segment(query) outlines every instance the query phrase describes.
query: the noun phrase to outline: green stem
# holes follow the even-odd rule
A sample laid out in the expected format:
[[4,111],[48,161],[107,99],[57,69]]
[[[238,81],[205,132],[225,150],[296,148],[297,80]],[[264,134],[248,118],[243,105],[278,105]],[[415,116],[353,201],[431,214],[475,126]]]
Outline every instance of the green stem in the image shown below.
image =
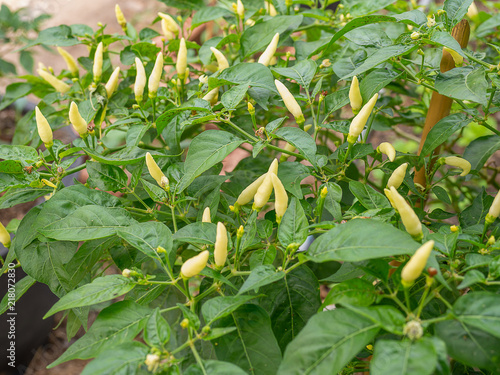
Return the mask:
[[78,172],[86,168],[86,163],[84,163],[74,168],[66,170],[63,174],[62,177],[64,177],[71,174]]
[[190,346],[191,349],[196,360],[204,375],[208,375],[204,367],[201,357],[200,357],[198,352],[195,347],[194,342],[191,341]]
[[155,123],[156,119],[156,97],[152,99],[152,109],[153,123]]
[[404,287],[404,291],[405,299],[408,311],[411,311],[410,298],[409,292],[409,288]]
[[52,145],[48,147],[47,148],[55,163],[56,162],[57,164],[58,159],[57,159],[55,154],[53,150],[53,146]]
[[175,207],[174,205],[170,205],[171,212],[173,225],[174,227],[174,233],[177,232],[178,228],[177,230],[177,224],[175,214]]
[[246,137],[254,142],[256,142],[260,140],[256,137],[250,134],[228,119],[219,119],[224,123],[225,123]]
[[476,58],[467,52],[465,51],[463,51],[465,55],[466,55],[468,59],[484,66],[489,69],[492,69],[494,66]]
[[424,303],[428,294],[430,290],[430,287],[426,285],[426,287],[422,296],[420,300],[416,315],[416,318],[419,318],[424,306]]

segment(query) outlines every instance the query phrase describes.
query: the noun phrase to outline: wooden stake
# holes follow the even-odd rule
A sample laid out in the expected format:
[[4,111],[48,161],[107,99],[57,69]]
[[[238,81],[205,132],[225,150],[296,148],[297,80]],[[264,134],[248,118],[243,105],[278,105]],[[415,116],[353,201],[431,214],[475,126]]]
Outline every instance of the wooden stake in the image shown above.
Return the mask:
[[[434,91],[431,99],[429,108],[423,130],[418,152],[420,154],[428,134],[435,124],[443,118],[449,115],[452,103],[452,99],[442,95]],[[459,43],[462,49],[467,46],[470,34],[470,29],[468,21],[462,20],[452,29],[452,35]],[[442,73],[449,71],[455,67],[454,61],[451,55],[448,52],[444,51],[440,65],[440,69]],[[422,186],[425,188],[427,183],[426,178],[425,167],[420,168],[422,169],[416,171],[414,178],[414,183]],[[425,206],[425,198],[421,205],[421,206]],[[430,163],[430,168],[432,168],[432,163]],[[439,148],[435,151],[439,152]]]

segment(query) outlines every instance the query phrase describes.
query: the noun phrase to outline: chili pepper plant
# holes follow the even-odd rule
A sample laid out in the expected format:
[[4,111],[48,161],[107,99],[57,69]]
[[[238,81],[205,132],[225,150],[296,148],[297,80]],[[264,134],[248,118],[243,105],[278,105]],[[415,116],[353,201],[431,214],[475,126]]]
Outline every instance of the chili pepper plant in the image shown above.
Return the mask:
[[[500,212],[497,122],[500,102],[498,3],[458,0],[420,7],[415,1],[301,1],[221,0],[209,6],[201,0],[187,2],[162,0],[166,7],[147,27],[137,31],[117,6],[116,13],[122,32],[108,33],[108,26],[64,25],[43,30],[29,45],[57,46],[68,67],[58,72],[41,65],[36,75],[26,75],[6,88],[3,105],[30,94],[39,98],[38,107],[19,120],[12,145],[0,145],[0,209],[46,197],[21,220],[2,228],[2,242],[11,248],[1,268],[20,267],[29,275],[16,283],[15,300],[36,282],[46,283],[60,299],[45,315],[65,320],[68,340],[83,326],[85,332],[49,368],[74,359],[91,359],[82,374],[354,374],[499,374],[500,370]],[[52,132],[66,126],[75,127],[73,142],[62,141]],[[87,45],[89,55],[71,56],[68,46]],[[439,97],[446,99],[437,118],[430,109]],[[15,303],[7,294],[0,304],[2,314]],[[89,311],[101,311],[89,327]],[[62,182],[71,175],[75,183]]]

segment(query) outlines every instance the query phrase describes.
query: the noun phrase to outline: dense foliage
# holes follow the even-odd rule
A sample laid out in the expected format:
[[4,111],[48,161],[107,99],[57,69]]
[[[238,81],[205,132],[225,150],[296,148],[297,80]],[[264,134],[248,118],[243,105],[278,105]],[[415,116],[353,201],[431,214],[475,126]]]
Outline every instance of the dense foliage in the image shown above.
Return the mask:
[[[106,26],[64,25],[43,30],[30,45],[59,46],[69,68],[53,74],[46,67],[7,87],[2,108],[29,93],[41,98],[37,109],[19,120],[12,145],[0,145],[0,210],[45,196],[45,202],[31,209],[22,221],[12,221],[7,228],[15,235],[1,272],[14,263],[29,275],[16,284],[17,299],[36,282],[46,283],[60,299],[46,315],[63,312],[69,339],[88,323],[90,309],[101,310],[95,322],[51,367],[72,359],[92,359],[82,374],[317,374],[349,374],[365,371],[375,374],[491,374],[500,372],[500,231],[496,156],[500,141],[495,119],[500,107],[498,4],[483,4],[479,14],[468,0],[449,0],[426,9],[408,1],[378,0],[306,1],[220,0],[216,6],[206,6],[203,1],[162,0],[177,17],[160,14],[151,26],[138,31],[116,10],[123,34],[107,34]],[[62,50],[76,44],[88,45],[89,55],[74,60]],[[52,131],[72,125],[76,130],[73,142],[62,142]],[[66,180],[84,169],[89,174],[86,182]],[[7,295],[0,304],[2,314],[9,308]],[[436,125],[421,133],[426,119]],[[439,66],[446,59],[453,64],[448,70]],[[452,99],[439,102],[437,92]],[[223,169],[225,159],[237,166]]]

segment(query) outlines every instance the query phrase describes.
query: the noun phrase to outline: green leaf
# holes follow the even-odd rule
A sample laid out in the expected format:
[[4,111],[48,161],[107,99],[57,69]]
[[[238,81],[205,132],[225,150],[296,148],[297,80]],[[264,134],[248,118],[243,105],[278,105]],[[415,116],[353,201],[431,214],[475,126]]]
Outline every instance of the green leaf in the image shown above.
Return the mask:
[[204,319],[207,325],[209,325],[215,321],[224,317],[230,314],[240,307],[240,306],[257,297],[258,296],[226,296],[224,297],[217,297],[207,300],[202,306],[201,311]]
[[272,283],[281,279],[286,276],[283,271],[278,271],[271,265],[262,265],[252,270],[250,274],[244,283],[239,290],[238,295],[239,295],[251,290],[258,290],[259,287]]
[[248,28],[246,28],[241,37],[241,44],[242,54],[244,58],[266,48],[276,33],[280,33],[280,44],[282,44],[288,35],[292,32],[302,23],[303,17],[302,15],[298,15],[294,16],[277,16]]
[[137,371],[144,362],[149,351],[149,348],[145,345],[136,341],[127,342],[108,350],[103,351],[99,356],[87,365],[81,373],[81,375],[132,375],[137,373]]
[[278,375],[301,375],[306,374],[313,375],[338,374],[351,359],[366,345],[373,340],[380,329],[378,325],[366,318],[345,309],[337,309],[318,313],[312,317],[296,338],[287,346],[282,362],[278,371]]
[[301,86],[305,89],[309,91],[309,86],[316,73],[317,67],[316,63],[312,60],[302,60],[291,67],[283,68],[273,68],[272,71],[280,75],[294,80]]
[[346,87],[326,96],[325,99],[325,107],[328,114],[325,118],[326,119],[331,113],[340,109],[349,103],[349,89],[350,88]]
[[308,267],[303,265],[291,271],[283,279],[260,289],[261,293],[265,295],[258,303],[268,312],[271,319],[273,330],[281,350],[284,351],[287,345],[296,337],[306,324],[309,319],[317,312],[321,304],[319,283],[315,275]]
[[351,181],[349,184],[349,189],[352,193],[358,200],[366,209],[374,209],[389,208],[391,207],[390,203],[386,197],[382,194],[378,192],[370,186],[362,183],[358,181]]
[[51,316],[57,312],[73,308],[92,305],[111,300],[125,294],[132,289],[136,285],[135,282],[128,278],[118,275],[106,275],[108,276],[99,277],[95,279],[90,283],[70,292],[63,297],[45,314],[44,319]]
[[429,375],[433,374],[437,364],[437,355],[432,342],[429,338],[423,338],[417,341],[378,340],[375,345],[373,358],[370,364],[370,373],[374,375],[398,374],[413,375]]
[[31,202],[35,201],[38,198],[53,192],[53,188],[45,187],[47,188],[11,188],[7,189],[5,193],[0,197],[0,209],[9,208],[19,204]]
[[204,6],[203,0],[159,0],[163,3],[169,7],[180,9],[197,10],[202,9]]
[[448,116],[440,120],[429,132],[422,149],[421,154],[423,158],[428,155],[441,144],[449,140],[449,137],[457,131],[460,130],[469,124],[471,120],[466,114],[462,113],[457,113]]
[[393,44],[391,40],[385,32],[384,30],[384,26],[380,24],[369,24],[364,26],[357,28],[345,34],[345,38],[356,44],[364,46],[373,46],[379,48],[388,45]]
[[71,27],[64,25],[52,27],[43,30],[39,32],[37,39],[27,44],[26,48],[41,44],[52,46],[61,46],[59,47],[72,46],[78,44],[80,44],[80,42],[77,38],[73,37]]
[[173,236],[174,241],[185,242],[195,244],[205,244],[212,245],[215,243],[216,233],[216,225],[212,223],[195,222],[187,225],[177,231]]
[[364,16],[368,14],[373,13],[386,7],[394,2],[394,0],[350,0],[342,2],[347,9],[345,11],[350,13],[354,17]]
[[500,24],[500,14],[497,13],[488,19],[484,22],[482,22],[476,30],[476,33],[477,37],[484,37],[493,32]]
[[465,228],[482,223],[486,216],[493,201],[493,197],[487,194],[483,187],[481,194],[478,194],[471,205],[463,210],[462,211],[459,216],[460,224]]
[[324,185],[328,191],[327,195],[325,198],[324,208],[330,213],[337,222],[341,221],[342,217],[342,213],[340,203],[342,199],[342,188],[335,183],[329,182]]
[[146,324],[144,331],[144,341],[149,345],[153,347],[157,347],[161,348],[168,342],[170,338],[171,330],[169,324],[161,314],[158,307],[150,316]]
[[[460,362],[472,367],[477,367],[490,370],[494,373],[500,373],[500,358],[497,354],[500,346],[500,338],[493,335],[488,332],[473,326],[470,326],[459,320],[452,320],[438,323],[435,328],[435,332],[438,337],[446,343],[447,351],[448,355]],[[472,295],[477,294],[474,291]]]
[[[138,147],[134,146],[128,146],[123,149],[117,152],[104,156],[100,154],[93,150],[86,148],[82,150],[93,159],[97,161],[105,164],[118,165],[122,166],[124,165],[135,164],[141,161],[143,161],[148,150],[142,149]],[[153,151],[149,151],[153,155],[159,155],[164,156],[166,155]]]
[[203,7],[195,13],[192,19],[191,24],[191,30],[202,24],[207,22],[221,18],[225,16],[229,16],[234,15],[234,13],[225,8],[214,6],[206,6],[208,7]]
[[184,171],[185,173],[176,189],[178,193],[182,192],[185,188],[189,186],[194,179],[207,170],[216,164],[220,162],[240,145],[245,141],[230,133],[219,130],[207,130],[194,138],[191,143],[188,151],[184,165]]
[[[211,360],[207,360],[202,362],[205,370],[206,375],[246,375],[247,373],[237,366],[231,363],[221,361]],[[203,374],[202,370],[196,365],[199,370],[199,374]],[[199,375],[197,373],[189,374],[194,375]],[[187,375],[187,371],[186,374]]]
[[238,329],[215,340],[214,341],[216,355],[219,360],[233,363],[252,375],[275,375],[281,360],[281,352],[272,331],[270,318],[262,308],[254,304],[244,304],[231,315],[217,321],[215,328],[230,327],[236,326]]
[[446,12],[450,28],[454,26],[461,21],[467,12],[469,7],[474,0],[445,0],[443,8]]
[[135,224],[135,220],[131,216],[124,208],[112,208],[89,205],[79,208],[67,216],[39,230],[44,235],[50,238],[62,241],[83,241],[107,237],[115,234],[116,230],[125,227]]
[[457,289],[464,289],[469,287],[478,283],[484,283],[486,282],[486,278],[483,273],[477,270],[470,270],[466,272],[464,277],[462,281],[457,287]]
[[302,189],[300,183],[303,179],[311,174],[310,168],[298,162],[283,162],[285,163],[280,163],[278,171],[278,176],[282,182],[286,190],[297,198],[302,199],[303,197]]
[[376,291],[372,283],[364,279],[354,278],[333,286],[323,302],[322,306],[325,307],[332,304],[347,304],[359,306],[369,306],[375,302],[377,295]]
[[367,16],[354,19],[348,23],[332,37],[328,44],[320,47],[308,55],[311,56],[315,55],[322,51],[323,51],[322,56],[330,53],[332,48],[337,40],[348,32],[362,26],[375,23],[384,22],[397,22],[397,21],[414,26],[418,26],[423,23],[428,22],[426,17],[420,10],[412,10],[414,11],[406,12],[392,16],[379,15]]
[[[6,108],[13,103],[18,99],[26,96],[30,93],[32,89],[32,85],[30,83],[19,82],[10,84],[6,88],[5,93],[0,103],[0,111]],[[6,147],[6,145],[0,145],[1,148]],[[12,147],[21,147],[19,146],[9,146]]]
[[340,79],[343,80],[365,72],[382,63],[392,58],[407,54],[416,49],[418,46],[410,45],[397,44],[378,49],[371,55],[359,66],[355,70]]
[[0,303],[0,315],[4,314],[4,313],[11,308],[15,311],[15,305],[12,305],[12,302],[17,302],[28,290],[31,286],[35,284],[36,280],[29,275],[24,277],[20,280],[15,283],[14,288],[14,294],[15,294],[14,298],[11,298],[10,293],[6,293],[2,299]]
[[131,245],[148,256],[154,259],[161,260],[161,256],[158,254],[157,249],[160,246],[164,248],[169,255],[172,252],[173,244],[172,234],[169,228],[164,224],[160,222],[145,222],[132,225],[125,228],[120,228],[116,231],[117,235],[126,241]]
[[274,82],[274,78],[270,70],[262,64],[256,63],[239,63],[223,70],[217,77],[210,77],[208,82],[209,84],[209,90],[219,86],[231,84],[236,85],[245,85],[249,87],[261,88],[275,92],[276,90]]
[[500,295],[487,292],[475,292],[468,294],[466,294],[457,299],[453,307],[454,312],[459,320],[467,325],[475,327],[484,331],[500,339]]
[[314,140],[309,134],[302,130],[298,128],[294,127],[282,127],[277,130],[274,134],[278,137],[286,141],[294,146],[313,166],[317,167],[316,158],[316,150],[317,152],[316,144]]
[[242,101],[246,94],[249,88],[247,84],[242,84],[237,86],[234,86],[224,93],[221,98],[221,102],[226,109],[232,110],[236,109],[237,105]]
[[451,204],[451,201],[449,196],[446,190],[440,186],[436,185],[432,188],[432,192],[436,195],[437,198],[443,202],[450,204]]
[[472,141],[467,147],[464,152],[463,157],[471,163],[471,169],[478,171],[482,169],[486,162],[500,147],[500,137],[497,135],[491,135],[487,136],[480,137]]
[[64,362],[74,359],[86,359],[96,357],[105,350],[107,350],[134,339],[144,327],[151,313],[151,309],[139,305],[131,301],[120,301],[102,310],[86,334],[69,347],[59,358],[46,368],[52,368]]
[[442,95],[461,100],[469,100],[487,106],[487,95],[488,83],[485,74],[485,69],[481,67],[475,68],[472,66],[465,66],[456,68],[438,75],[435,82],[435,88]]
[[17,160],[21,161],[22,160],[28,163],[33,162],[38,160],[38,154],[33,147],[25,146],[0,145],[0,159],[9,160]]
[[365,103],[376,93],[389,84],[397,79],[402,73],[391,70],[387,68],[383,68],[374,70],[367,75],[360,83],[360,88],[361,94]]
[[127,186],[128,177],[122,169],[113,165],[104,164],[97,162],[87,161],[86,165],[89,176],[88,182],[90,187],[94,187],[104,191],[117,191]]
[[395,228],[392,225],[371,219],[355,219],[343,224],[339,225],[320,236],[315,240],[307,252],[306,257],[315,262],[324,262],[333,260],[340,261],[348,261],[353,262],[390,256],[406,254],[413,254],[415,250],[419,247],[419,243],[413,240],[410,235]]
[[289,245],[293,243],[297,244],[298,247],[305,241],[308,235],[308,222],[304,211],[300,202],[297,198],[293,197],[285,213],[279,226],[277,234],[280,242],[285,248]]

